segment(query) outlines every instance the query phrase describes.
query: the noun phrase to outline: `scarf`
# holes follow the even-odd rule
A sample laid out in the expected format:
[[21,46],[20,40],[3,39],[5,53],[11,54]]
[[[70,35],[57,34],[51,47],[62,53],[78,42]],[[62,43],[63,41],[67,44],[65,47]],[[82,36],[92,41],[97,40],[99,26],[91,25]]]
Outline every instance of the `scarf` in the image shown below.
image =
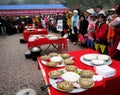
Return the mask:
[[78,14],[74,15],[73,20],[73,26],[76,27],[77,19],[78,19],[78,15],[76,15]]

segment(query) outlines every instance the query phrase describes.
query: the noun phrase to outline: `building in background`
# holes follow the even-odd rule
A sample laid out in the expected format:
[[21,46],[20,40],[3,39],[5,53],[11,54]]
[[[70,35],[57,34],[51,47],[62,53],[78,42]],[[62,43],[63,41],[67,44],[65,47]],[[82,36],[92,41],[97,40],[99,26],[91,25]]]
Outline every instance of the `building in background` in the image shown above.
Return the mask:
[[47,3],[54,4],[58,1],[56,0],[48,0],[49,2]]

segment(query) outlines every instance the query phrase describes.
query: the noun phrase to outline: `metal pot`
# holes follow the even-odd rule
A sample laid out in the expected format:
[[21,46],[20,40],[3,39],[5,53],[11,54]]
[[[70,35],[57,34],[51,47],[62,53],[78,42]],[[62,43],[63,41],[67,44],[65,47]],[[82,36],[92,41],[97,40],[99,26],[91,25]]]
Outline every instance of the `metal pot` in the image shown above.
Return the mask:
[[36,52],[40,51],[40,48],[36,47],[33,47],[31,50],[31,52]]
[[36,61],[38,56],[40,56],[41,50],[39,49],[41,48],[35,47],[31,49],[31,52],[32,58],[35,62]]
[[28,88],[27,89],[27,85],[24,85],[20,87],[20,90],[14,95],[36,95],[36,91],[34,89]]

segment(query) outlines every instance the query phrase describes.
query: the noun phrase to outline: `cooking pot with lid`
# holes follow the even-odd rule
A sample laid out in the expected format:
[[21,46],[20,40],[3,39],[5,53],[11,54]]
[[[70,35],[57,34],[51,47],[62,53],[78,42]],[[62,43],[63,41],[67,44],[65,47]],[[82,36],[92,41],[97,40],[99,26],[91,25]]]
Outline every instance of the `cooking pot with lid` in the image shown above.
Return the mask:
[[40,56],[41,51],[40,48],[36,47],[33,47],[31,50],[32,59],[35,61],[36,61],[38,56]]
[[20,87],[20,91],[19,89],[15,95],[36,95],[36,91],[33,89],[27,87],[27,85],[24,85]]

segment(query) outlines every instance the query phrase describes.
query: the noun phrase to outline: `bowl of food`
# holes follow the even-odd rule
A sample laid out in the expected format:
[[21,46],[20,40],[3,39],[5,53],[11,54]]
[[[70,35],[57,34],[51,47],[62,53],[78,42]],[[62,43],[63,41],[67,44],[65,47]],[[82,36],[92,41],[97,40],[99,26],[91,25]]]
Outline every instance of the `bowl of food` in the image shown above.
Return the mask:
[[52,78],[57,78],[61,76],[62,74],[62,72],[58,70],[54,70],[49,72],[49,76]]
[[41,59],[45,61],[51,57],[47,55],[44,55],[40,57]]
[[73,72],[77,70],[77,67],[73,65],[68,65],[65,67],[66,71]]
[[57,65],[57,63],[53,62],[48,62],[45,64],[49,67],[56,67]]
[[58,65],[62,64],[63,58],[59,56],[53,56],[55,57],[51,57],[50,60],[51,61],[57,63]]
[[78,84],[79,83],[81,87],[86,89],[90,88],[94,86],[94,81],[92,79],[88,78],[81,78],[78,80]]
[[62,79],[66,80],[64,81],[73,82],[71,83],[76,82],[79,80],[80,76],[80,75],[74,72],[65,72],[65,73],[61,75]]
[[67,81],[64,81],[57,84],[58,91],[59,90],[64,92],[68,92],[73,90],[74,88],[73,84],[72,83]]
[[109,61],[110,60],[110,56],[102,54],[100,54],[99,56],[98,54],[98,59],[104,60],[105,61]]
[[61,54],[61,56],[64,60],[65,59],[70,57],[70,54],[64,53],[65,54]]
[[82,76],[80,77],[88,78],[92,78],[92,77],[94,74],[94,72],[90,70],[82,70],[80,74]]
[[105,61],[101,59],[95,59],[91,61],[91,64],[95,66],[98,66],[106,64],[105,63]]
[[64,64],[69,65],[70,65],[74,64],[74,60],[70,59],[64,59]]
[[85,54],[84,56],[83,54],[83,59],[87,61],[89,61],[93,60],[97,58],[97,54]]
[[52,52],[54,53],[50,53],[49,56],[51,57],[58,56],[58,53]]

